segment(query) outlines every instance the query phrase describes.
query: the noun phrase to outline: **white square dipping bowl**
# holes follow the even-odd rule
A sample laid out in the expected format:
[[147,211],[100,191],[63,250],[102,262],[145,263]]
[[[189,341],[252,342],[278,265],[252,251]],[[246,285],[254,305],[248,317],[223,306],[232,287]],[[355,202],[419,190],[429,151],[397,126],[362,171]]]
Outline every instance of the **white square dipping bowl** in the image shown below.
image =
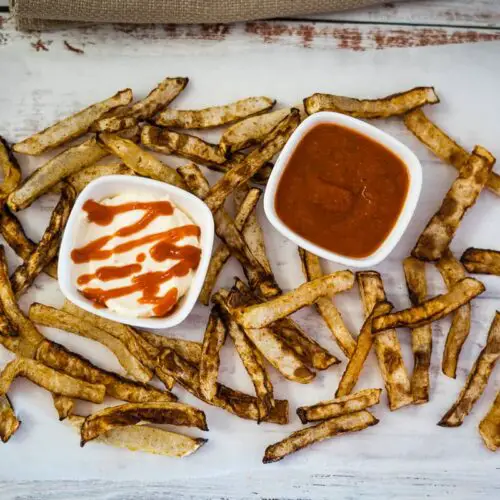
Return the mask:
[[[402,237],[410,221],[416,207],[421,190],[422,182],[422,167],[416,155],[406,146],[393,137],[381,130],[361,120],[342,114],[334,112],[319,112],[307,117],[295,130],[280,154],[268,180],[264,197],[264,210],[269,221],[280,233],[304,249],[324,259],[354,268],[363,268],[375,266],[387,257]],[[294,150],[306,133],[316,126],[325,123],[336,124],[353,130],[370,138],[384,146],[402,160],[407,167],[409,178],[409,184],[408,193],[400,214],[392,230],[375,252],[365,258],[351,258],[331,251],[319,246],[290,229],[277,215],[275,207],[275,196],[282,175]]]
[[[66,298],[81,308],[99,316],[122,323],[138,327],[157,329],[169,328],[179,324],[189,315],[197,300],[203,284],[210,260],[214,237],[214,222],[211,212],[205,203],[190,193],[177,187],[158,181],[134,176],[116,175],[112,175],[99,178],[91,182],[82,191],[77,198],[67,222],[60,248],[58,268],[58,277],[60,289]],[[84,213],[82,207],[88,199],[102,200],[104,198],[131,190],[166,195],[201,228],[200,244],[201,248],[201,256],[200,263],[194,274],[193,280],[187,292],[181,299],[177,308],[169,317],[152,317],[146,318],[122,316],[105,308],[96,308],[91,301],[82,296],[77,289],[75,269],[70,256],[75,244],[77,232],[80,226],[79,222]]]

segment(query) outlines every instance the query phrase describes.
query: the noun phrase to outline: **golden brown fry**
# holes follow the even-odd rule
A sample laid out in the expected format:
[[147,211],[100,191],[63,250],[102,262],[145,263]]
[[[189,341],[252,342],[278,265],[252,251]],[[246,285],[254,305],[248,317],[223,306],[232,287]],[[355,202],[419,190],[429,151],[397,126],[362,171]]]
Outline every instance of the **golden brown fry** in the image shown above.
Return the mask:
[[263,460],[264,464],[275,462],[280,460],[293,453],[313,444],[344,433],[360,431],[370,426],[376,425],[379,421],[372,414],[365,410],[329,419],[318,424],[295,432],[284,439],[266,448]]
[[303,424],[325,420],[364,410],[380,402],[381,389],[365,389],[358,392],[328,401],[323,401],[311,406],[305,406],[297,408],[297,414]]
[[[375,354],[376,354],[379,367],[387,392],[390,411],[396,410],[413,402],[411,391],[411,383],[404,362],[399,341],[395,330],[387,330],[373,338]],[[371,313],[377,302],[385,301],[386,297],[381,276],[375,271],[357,272],[357,280],[366,317]],[[373,325],[378,318],[374,318],[372,326],[373,333]]]
[[53,211],[48,226],[35,250],[29,256],[21,265],[17,267],[11,278],[12,288],[17,298],[24,293],[46,266],[54,260],[58,253],[63,232],[76,196],[75,190],[67,183],[63,188],[59,202]]
[[440,319],[454,311],[485,291],[484,285],[480,282],[472,278],[464,278],[456,283],[446,294],[442,294],[427,300],[418,306],[385,315],[378,318],[373,322],[373,331],[376,333],[390,328],[407,327],[412,328],[429,324]]
[[0,169],[3,174],[3,180],[0,186],[0,199],[3,199],[17,188],[21,180],[21,169],[16,159],[12,153],[6,140],[0,135]]
[[487,385],[488,381],[497,361],[500,357],[500,313],[496,312],[495,317],[489,331],[486,345],[479,354],[456,401],[440,421],[438,425],[445,427],[456,427],[461,425],[475,403],[483,393]]
[[292,133],[300,122],[299,111],[293,108],[288,116],[267,136],[266,140],[250,153],[246,157],[242,162],[237,164],[218,181],[210,189],[204,200],[214,214],[223,204],[228,195],[238,187],[245,183],[283,148]]
[[153,375],[151,371],[146,367],[134,356],[130,352],[123,343],[114,336],[105,331],[98,328],[93,324],[59,309],[49,306],[37,303],[33,303],[30,307],[29,316],[32,321],[41,325],[56,328],[70,332],[83,337],[91,339],[104,345],[113,353],[131,378],[145,383],[150,381]]
[[466,165],[461,168],[458,178],[453,183],[446,195],[439,209],[429,222],[419,238],[412,252],[413,256],[421,260],[432,261],[439,260],[449,245],[464,215],[475,203],[485,185],[494,163],[495,159],[488,151],[480,146],[476,146],[473,151]]
[[47,192],[62,180],[85,167],[94,164],[109,154],[105,148],[98,144],[95,137],[93,137],[78,145],[69,148],[49,160],[24,180],[20,187],[11,193],[7,200],[8,205],[11,210],[16,211],[26,208],[32,204],[35,200]]
[[152,402],[148,403],[143,403],[125,404],[106,408],[87,417],[84,422],[81,429],[81,446],[88,442],[113,429],[137,424],[142,421],[150,423],[175,425],[182,426],[196,427],[202,430],[208,430],[205,415],[201,410],[185,404],[170,402]]
[[[212,256],[202,289],[198,298],[201,303],[205,305],[209,304],[211,294],[220,273],[231,254],[230,249],[222,242],[216,249]],[[246,222],[254,210],[260,198],[262,191],[258,189],[254,188],[249,190],[245,198],[241,204],[238,212],[234,220],[234,223],[237,230],[241,231]]]
[[[241,234],[236,227],[234,222],[224,209],[219,209],[214,215],[215,229],[216,233],[224,242],[241,264],[244,272],[252,288],[258,290],[263,297],[273,297],[281,292],[273,276],[267,273],[246,244]],[[205,199],[209,190],[209,184],[198,167],[194,164],[190,164],[179,168],[179,172],[187,184],[190,191],[201,199]]]
[[471,247],[466,249],[460,260],[468,272],[476,274],[488,274],[500,276],[500,252],[495,250],[475,248]]
[[[248,395],[232,389],[221,384],[217,384],[217,394],[211,401],[205,400],[199,389],[199,374],[197,369],[172,350],[166,349],[163,353],[160,358],[161,367],[169,374],[175,378],[177,382],[187,390],[200,399],[211,405],[219,407],[242,418],[259,421],[259,411],[257,405],[257,399],[253,396]],[[276,400],[275,405],[268,416],[265,421],[271,423],[275,423],[281,425],[288,423],[288,401]]]
[[435,92],[433,87],[415,87],[413,89],[374,100],[352,98],[348,97],[317,93],[304,99],[304,107],[308,115],[322,111],[332,111],[360,118],[385,118],[404,114],[414,109],[422,106],[426,104],[434,104],[439,102],[439,98]]
[[78,194],[92,181],[98,178],[110,175],[135,175],[135,172],[122,163],[113,163],[115,164],[95,165],[91,165],[83,169],[68,177],[65,181],[72,185]]
[[165,349],[172,350],[194,366],[198,366],[201,360],[202,354],[202,344],[198,342],[177,338],[168,337],[164,335],[160,335],[146,331],[141,331],[139,334],[151,344],[161,351]]
[[269,98],[261,96],[262,97],[252,97],[244,99],[225,105],[211,107],[198,110],[185,110],[167,109],[160,113],[155,117],[155,121],[159,126],[188,129],[199,129],[216,127],[229,124],[244,118],[264,112],[272,108],[276,101]]
[[[470,154],[448,136],[427,117],[421,109],[416,109],[405,115],[404,122],[408,129],[426,146],[439,158],[459,170],[469,161]],[[500,175],[490,171],[486,185],[487,188],[496,195],[500,196]]]
[[500,446],[500,393],[499,391],[490,409],[479,425],[479,432],[487,448],[495,452]]
[[115,134],[105,132],[98,135],[100,141],[108,148],[110,152],[118,157],[124,162],[126,166],[135,171],[137,174],[184,188],[185,184],[175,169],[167,165],[150,153],[144,150],[130,140],[122,138]]
[[[37,246],[34,242],[27,237],[20,222],[14,214],[9,210],[7,206],[4,206],[0,212],[0,230],[1,234],[7,243],[21,259],[26,260],[28,259],[32,252],[34,252]],[[57,260],[55,259],[44,268],[45,273],[57,280]]]
[[222,135],[219,144],[222,151],[226,156],[230,156],[234,152],[239,151],[253,145],[260,144],[265,138],[290,112],[290,108],[287,108],[247,118],[229,127]]
[[372,323],[374,318],[391,310],[393,306],[387,302],[378,302],[375,306],[363,325],[360,332],[355,349],[350,359],[342,376],[335,394],[336,398],[344,397],[350,394],[354,388],[358,380],[362,369],[373,343],[372,328]]
[[108,132],[112,133],[122,131],[120,130],[128,129],[137,125],[138,121],[135,117],[126,115],[130,108],[129,106],[121,106],[111,111],[92,124],[91,131],[96,132]]
[[141,135],[141,140],[142,144],[152,150],[163,154],[179,156],[195,162],[199,162],[203,164],[223,164],[227,160],[217,145],[211,144],[195,136],[177,132],[149,125],[145,125],[142,130]]
[[217,381],[220,363],[220,358],[219,354],[221,349],[224,344],[226,337],[226,329],[219,315],[218,309],[213,308],[210,315],[204,335],[202,355],[199,366],[199,378],[200,392],[206,400],[211,400],[215,397],[217,390]]
[[[178,458],[186,457],[194,453],[209,440],[206,439],[189,437],[182,434],[172,432],[159,428],[142,425],[136,425],[120,428],[116,428],[101,435],[94,440],[96,442],[130,450],[131,451],[138,451]],[[73,415],[67,419],[73,427],[80,433],[85,417]]]
[[[432,329],[431,325],[425,325],[411,330],[412,340],[412,348],[414,356],[414,366],[411,381],[411,388],[414,404],[420,404],[428,402],[429,398],[429,388],[430,384],[429,375],[432,347]],[[403,262],[403,266],[409,295],[411,303],[415,306],[420,304],[426,299],[427,293],[427,285],[425,273],[425,263],[413,257],[407,257]]]
[[[330,330],[337,344],[347,358],[350,358],[354,352],[356,345],[356,341],[347,328],[340,313],[333,303],[331,298],[321,297],[316,301],[315,305],[319,313],[322,317]],[[308,281],[320,278],[324,275],[320,263],[319,258],[315,255],[299,247],[298,250],[302,265],[303,273]]]
[[[446,340],[442,362],[442,370],[445,375],[452,378],[456,378],[456,372],[458,361],[462,347],[468,336],[470,331],[471,321],[471,303],[468,302],[457,309],[453,314],[452,321]],[[441,274],[449,291],[459,280],[466,277],[465,269],[459,261],[453,255],[449,248],[435,265]]]
[[252,305],[244,308],[239,308],[235,310],[235,317],[238,322],[246,328],[261,328],[289,315],[307,305],[312,305],[319,297],[332,295],[352,288],[354,281],[354,274],[350,271],[346,270],[333,273],[312,281],[305,283],[294,290],[264,303]]
[[73,399],[66,396],[62,396],[58,394],[52,394],[54,406],[58,414],[59,420],[61,421],[65,419],[70,416],[73,412],[74,407],[75,403]]
[[57,371],[37,361],[30,359],[20,357],[6,365],[0,375],[0,396],[7,393],[12,383],[16,377],[21,376],[26,378],[43,388],[53,393],[58,394],[72,398],[76,398],[90,401],[96,403],[104,402],[105,388],[103,384],[92,384]]
[[14,145],[14,152],[30,155],[38,155],[84,134],[90,129],[91,125],[103,115],[112,109],[130,103],[132,99],[132,93],[131,89],[124,89],[107,99],[92,105],[77,113],[67,117],[42,131]]
[[0,397],[0,438],[3,443],[7,443],[10,438],[18,429],[21,423],[17,418],[11,403],[6,393]]

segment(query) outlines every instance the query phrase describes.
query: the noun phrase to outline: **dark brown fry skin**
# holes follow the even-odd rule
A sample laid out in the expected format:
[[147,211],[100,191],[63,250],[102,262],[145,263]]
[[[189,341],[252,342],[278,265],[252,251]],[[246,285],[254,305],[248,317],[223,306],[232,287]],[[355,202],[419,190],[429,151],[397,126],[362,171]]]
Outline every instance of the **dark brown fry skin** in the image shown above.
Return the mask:
[[[347,328],[339,312],[333,303],[331,298],[321,297],[316,301],[315,306],[317,310],[324,320],[331,332],[337,344],[347,358],[351,358],[356,346],[356,341]],[[302,269],[307,281],[309,281],[320,278],[325,274],[322,271],[319,259],[317,256],[299,247],[298,250],[302,265]]]
[[376,333],[391,328],[408,327],[412,328],[429,324],[440,319],[454,311],[485,291],[484,285],[473,278],[466,278],[459,281],[452,287],[448,293],[439,295],[425,301],[418,306],[382,316],[373,321],[373,331]]
[[468,272],[476,274],[487,274],[500,276],[500,252],[495,250],[474,248],[470,247],[464,252],[460,260]]
[[[379,367],[387,392],[390,411],[393,411],[412,403],[413,399],[411,392],[411,385],[407,370],[403,360],[399,341],[395,330],[389,329],[382,333],[382,338],[378,335],[374,336],[373,341]],[[383,282],[380,274],[374,271],[362,271],[356,275],[365,314],[366,317],[372,312],[376,304],[386,300]],[[374,318],[372,325],[372,334],[373,332],[373,325],[379,318]]]
[[435,261],[440,259],[451,242],[460,223],[465,214],[475,203],[487,181],[495,160],[491,153],[481,146],[476,146],[470,156],[468,161],[461,169],[459,175],[450,188],[436,214],[432,217],[419,238],[412,252],[413,256],[421,260],[430,261]]
[[[442,130],[429,119],[421,109],[416,109],[404,115],[404,123],[411,132],[440,159],[459,170],[468,162],[470,155],[466,150],[454,141]],[[486,185],[488,190],[500,197],[500,175],[490,171]]]
[[[282,292],[276,283],[273,276],[268,274],[250,250],[231,218],[222,208],[214,213],[215,230],[217,234],[224,242],[241,264],[244,272],[252,288],[257,289],[265,297],[272,297]],[[180,168],[178,171],[188,186],[191,192],[203,200],[205,199],[210,188],[208,182],[203,175],[199,168],[194,163]]]
[[180,403],[151,402],[149,403],[132,403],[106,408],[87,417],[84,422],[81,429],[81,446],[83,447],[86,443],[115,428],[138,424],[142,421],[159,424],[167,424],[171,425],[195,427],[207,431],[208,429],[204,412],[198,409],[188,405]]
[[5,395],[0,396],[0,438],[3,443],[7,443],[10,438],[18,429],[21,423],[17,418],[11,403],[6,393]]
[[495,317],[489,331],[486,345],[480,353],[473,366],[468,376],[465,384],[456,401],[440,421],[438,425],[445,427],[455,427],[460,426],[465,418],[470,412],[473,406],[485,390],[490,376],[500,355],[500,313],[496,312]]
[[[453,314],[451,326],[446,339],[442,362],[442,370],[445,375],[452,378],[456,378],[457,365],[461,350],[470,332],[471,320],[471,303],[469,302],[458,308]],[[456,284],[461,279],[466,277],[465,269],[459,261],[453,256],[452,252],[448,249],[440,260],[435,264],[444,280],[448,290]]]
[[165,349],[172,350],[188,362],[194,366],[198,366],[201,361],[202,351],[202,344],[198,342],[186,340],[181,338],[174,338],[161,335],[146,331],[140,331],[138,333],[161,352]]
[[16,159],[12,153],[6,140],[0,135],[0,169],[3,174],[3,180],[0,186],[0,199],[3,199],[17,188],[21,180],[21,169]]
[[344,415],[324,421],[314,426],[299,430],[293,433],[281,441],[267,447],[264,454],[263,463],[265,464],[278,461],[293,453],[313,444],[344,433],[360,431],[368,427],[375,425],[379,422],[372,414],[365,410],[358,412]]
[[264,142],[246,156],[245,160],[238,164],[224,175],[218,182],[211,187],[204,200],[214,214],[223,204],[228,195],[238,187],[247,182],[254,174],[277,154],[284,146],[292,133],[300,122],[300,115],[298,110],[293,108],[288,116],[272,131]]
[[[431,324],[411,329],[412,341],[412,348],[414,356],[414,364],[413,373],[411,379],[411,388],[414,404],[420,404],[428,402],[429,398],[429,388],[430,384],[429,375],[432,347],[432,329]],[[427,285],[425,271],[425,263],[413,257],[407,257],[403,262],[406,283],[411,303],[416,306],[425,301],[427,294]]]
[[492,406],[479,425],[479,432],[487,448],[492,451],[496,451],[500,446],[500,392],[498,392]]
[[325,420],[364,410],[380,402],[381,389],[365,389],[355,393],[328,401],[323,401],[311,406],[305,406],[297,408],[297,414],[303,424]]
[[73,399],[66,396],[62,396],[58,394],[52,394],[53,399],[53,403],[58,415],[60,421],[64,420],[72,414],[74,407],[75,403]]
[[212,400],[215,396],[217,392],[217,381],[220,363],[220,358],[219,354],[221,349],[224,344],[226,337],[226,328],[220,317],[219,312],[217,308],[213,308],[210,315],[205,331],[204,336],[202,354],[199,366],[199,377],[200,391],[206,400]]
[[16,269],[11,278],[12,286],[15,295],[18,297],[23,294],[47,265],[57,256],[63,232],[76,196],[76,193],[71,185],[66,184],[62,190],[60,199],[51,216],[49,224],[36,248],[23,263]]
[[[160,365],[167,373],[175,378],[178,383],[192,394],[207,403],[221,408],[236,415],[240,418],[259,421],[259,412],[256,398],[232,389],[221,384],[217,384],[217,394],[211,401],[205,400],[199,389],[199,373],[197,369],[173,351],[166,349],[160,357]],[[288,423],[288,401],[276,400],[275,405],[267,417],[265,421],[271,423],[275,423],[281,425]]]
[[322,111],[332,111],[341,113],[360,118],[385,118],[404,114],[414,109],[427,104],[434,104],[439,102],[439,99],[435,92],[433,87],[416,87],[410,90],[390,95],[383,98],[371,100],[365,99],[362,100],[343,96],[338,96],[327,94],[314,94],[304,100],[304,107],[308,115]]
[[[35,249],[37,245],[27,237],[21,224],[15,215],[11,212],[7,206],[4,206],[0,212],[0,231],[2,236],[8,244],[21,259],[26,260]],[[57,260],[54,260],[45,267],[44,271],[50,276],[55,279],[57,279]]]
[[391,310],[393,306],[387,302],[381,302],[376,304],[372,311],[364,323],[358,337],[356,347],[350,359],[342,376],[335,394],[336,398],[344,397],[350,394],[354,388],[357,382],[362,369],[373,343],[372,324],[374,318]]

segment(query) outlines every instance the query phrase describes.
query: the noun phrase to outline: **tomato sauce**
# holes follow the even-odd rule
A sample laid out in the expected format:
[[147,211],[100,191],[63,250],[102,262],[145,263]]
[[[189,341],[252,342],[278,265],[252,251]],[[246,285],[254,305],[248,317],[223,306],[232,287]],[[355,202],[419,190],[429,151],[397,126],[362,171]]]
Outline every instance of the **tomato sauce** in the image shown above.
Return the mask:
[[385,240],[395,225],[407,197],[409,186],[409,172],[404,162],[384,146],[356,131],[336,124],[324,123],[316,126],[305,135],[294,150],[284,170],[276,192],[275,207],[278,217],[292,230],[306,239],[326,249],[351,258],[362,258],[373,254]]

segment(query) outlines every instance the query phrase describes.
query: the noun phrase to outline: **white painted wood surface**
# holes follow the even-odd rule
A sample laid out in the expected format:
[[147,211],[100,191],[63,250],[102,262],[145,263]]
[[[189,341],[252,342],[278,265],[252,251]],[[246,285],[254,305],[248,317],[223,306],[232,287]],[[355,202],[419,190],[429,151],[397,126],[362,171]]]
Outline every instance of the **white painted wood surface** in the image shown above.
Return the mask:
[[[429,30],[424,27],[393,28],[369,25],[314,23],[251,23],[229,28],[102,27],[45,34],[18,34],[8,20],[0,30],[0,66],[9,70],[0,77],[1,132],[15,141],[61,116],[129,84],[141,96],[166,74],[190,76],[190,87],[176,105],[208,105],[251,94],[275,95],[282,104],[291,104],[314,91],[328,91],[352,95],[381,95],[415,85],[434,84],[443,102],[428,112],[468,148],[479,142],[500,157],[497,122],[500,34],[496,29],[465,30],[450,26]],[[319,375],[317,382],[305,387],[281,381],[273,374],[277,394],[291,400],[292,423],[284,428],[243,422],[206,405],[211,441],[199,454],[181,462],[94,446],[79,450],[76,435],[57,421],[48,395],[21,380],[15,383],[11,394],[24,425],[8,445],[0,447],[0,498],[130,498],[140,496],[155,498],[423,498],[496,498],[500,491],[500,465],[498,457],[484,449],[475,428],[499,386],[497,367],[487,391],[460,429],[439,429],[435,424],[454,399],[482,343],[500,295],[500,280],[487,278],[488,292],[474,304],[473,329],[460,362],[457,382],[440,375],[439,364],[448,322],[435,326],[431,403],[421,407],[407,408],[391,414],[383,404],[374,411],[382,422],[371,430],[329,441],[272,466],[259,464],[265,446],[300,426],[293,412],[298,405],[330,397],[346,363]],[[398,308],[407,305],[400,263],[454,177],[452,169],[440,164],[406,132],[399,120],[376,123],[415,149],[424,165],[424,189],[419,211],[406,236],[389,260],[380,266],[390,298]],[[486,193],[462,225],[452,248],[459,253],[469,245],[500,247],[496,222],[500,214],[500,201]],[[273,233],[260,214],[278,281],[286,289],[302,282],[296,249]],[[102,347],[61,332],[46,330],[47,334],[112,369],[120,368]],[[39,238],[54,201],[49,196],[19,215],[32,238]],[[56,305],[62,300],[55,283],[42,276],[21,304],[25,307],[33,300]],[[298,314],[299,321],[335,354],[339,354],[325,328],[312,310]],[[355,290],[336,301],[354,331],[361,323],[361,310]],[[249,391],[244,375],[228,347],[224,354],[223,379]],[[174,333],[200,339],[208,312],[199,306],[187,325]],[[381,386],[373,358],[360,383],[360,387]],[[412,365],[407,331],[399,332],[409,369]],[[429,274],[431,294],[443,289],[437,273]],[[220,284],[228,284],[238,269],[234,264],[224,271]],[[82,56],[65,50],[63,40],[86,51]],[[40,37],[48,49],[38,51],[32,46]],[[22,160],[26,173],[40,162]],[[183,400],[194,402],[181,389],[175,389]]]

